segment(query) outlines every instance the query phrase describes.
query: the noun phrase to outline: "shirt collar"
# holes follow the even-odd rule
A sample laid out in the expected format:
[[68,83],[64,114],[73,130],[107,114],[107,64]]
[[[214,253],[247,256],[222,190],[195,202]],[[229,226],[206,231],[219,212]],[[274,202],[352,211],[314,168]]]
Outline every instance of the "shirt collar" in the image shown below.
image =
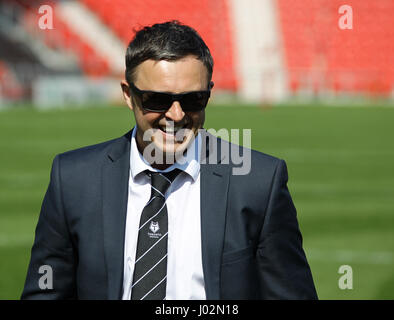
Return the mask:
[[136,138],[137,124],[133,130],[131,137],[130,162],[130,173],[133,179],[140,173],[146,170],[154,171],[159,172],[167,172],[171,171],[175,169],[179,169],[190,175],[195,182],[198,177],[200,170],[201,146],[201,134],[199,133],[193,140],[189,146],[185,155],[180,163],[176,162],[175,164],[164,170],[159,170],[152,168],[148,162],[144,158],[139,151],[137,147]]

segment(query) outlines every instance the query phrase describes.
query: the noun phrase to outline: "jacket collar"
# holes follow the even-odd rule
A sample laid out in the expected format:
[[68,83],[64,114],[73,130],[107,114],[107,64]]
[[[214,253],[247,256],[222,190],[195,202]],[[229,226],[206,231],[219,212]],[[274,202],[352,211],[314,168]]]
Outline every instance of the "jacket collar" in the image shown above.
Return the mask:
[[[183,157],[179,160],[181,160],[165,170],[163,172],[173,171],[171,170],[177,169],[181,170],[190,175],[193,180],[196,181],[200,172],[200,165],[201,143],[201,134],[198,135],[191,143]],[[137,127],[133,128],[131,136],[130,149],[130,174],[133,179],[135,179],[137,175],[146,170],[155,171],[159,171],[159,170],[152,168],[148,162],[144,158],[138,150],[135,136]]]

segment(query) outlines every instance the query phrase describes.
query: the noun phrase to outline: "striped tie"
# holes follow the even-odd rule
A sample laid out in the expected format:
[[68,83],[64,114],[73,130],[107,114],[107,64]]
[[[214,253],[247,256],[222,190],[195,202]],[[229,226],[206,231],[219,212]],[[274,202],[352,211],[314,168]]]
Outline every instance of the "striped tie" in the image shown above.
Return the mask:
[[139,230],[135,265],[131,295],[131,300],[162,300],[166,298],[167,257],[168,221],[165,193],[180,170],[176,170],[166,173],[153,172],[147,171],[147,175],[151,177],[151,197],[141,214]]

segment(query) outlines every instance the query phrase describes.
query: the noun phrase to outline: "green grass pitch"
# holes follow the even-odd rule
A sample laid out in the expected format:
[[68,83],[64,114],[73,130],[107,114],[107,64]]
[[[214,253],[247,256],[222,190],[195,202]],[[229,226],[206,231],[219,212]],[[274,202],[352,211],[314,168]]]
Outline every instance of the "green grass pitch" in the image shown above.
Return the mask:
[[[305,249],[312,271],[320,299],[394,299],[394,108],[384,107],[358,107],[284,106],[265,108],[238,105],[234,106],[208,106],[205,128],[252,128],[252,148],[285,159],[289,170],[289,188],[296,206]],[[42,112],[28,108],[0,111],[0,299],[19,299],[23,287],[36,225],[41,204],[48,183],[51,162],[56,154],[72,149],[117,137],[128,131],[135,122],[128,108],[113,107],[93,108],[83,109],[67,109]],[[340,265],[350,265],[353,271],[353,289],[341,290],[337,283],[341,276],[338,272]]]

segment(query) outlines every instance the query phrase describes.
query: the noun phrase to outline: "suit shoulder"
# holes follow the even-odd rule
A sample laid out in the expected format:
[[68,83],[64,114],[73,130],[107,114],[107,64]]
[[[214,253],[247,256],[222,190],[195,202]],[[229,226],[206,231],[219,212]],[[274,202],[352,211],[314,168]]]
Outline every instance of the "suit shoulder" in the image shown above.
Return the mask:
[[[203,135],[202,134],[203,139],[213,140],[217,140],[217,147],[218,151],[224,150],[228,152],[230,157],[230,150],[238,150],[240,155],[246,155],[250,153],[251,161],[256,162],[262,164],[277,166],[282,160],[277,157],[246,147],[244,147],[234,143],[221,138],[220,136],[217,136],[206,131],[202,131]],[[208,142],[204,142],[207,144]]]
[[271,155],[255,150],[251,149],[252,158],[252,162],[253,162],[262,166],[276,168],[281,162],[285,161],[275,156]]
[[56,156],[63,162],[70,162],[75,164],[77,162],[96,162],[101,160],[103,155],[109,154],[115,150],[119,149],[123,149],[127,144],[127,140],[130,136],[128,132],[124,136],[106,141],[100,143],[79,148],[67,151]]
[[263,161],[269,163],[277,164],[280,161],[282,161],[282,159],[272,155],[264,153],[260,151],[252,149],[250,149],[253,157],[258,161]]
[[117,139],[113,139],[108,141],[103,142],[92,145],[86,146],[79,148],[67,151],[59,154],[58,156],[62,158],[63,159],[67,159],[71,158],[73,159],[83,157],[87,157],[91,156],[96,155],[99,153],[105,152],[111,145],[119,139],[118,137]]
[[228,144],[228,148],[235,148],[239,149],[239,154],[246,156],[250,153],[251,161],[251,162],[257,165],[264,166],[271,166],[275,168],[279,163],[285,161],[275,156],[268,154],[262,152],[257,150],[235,144],[231,142],[218,138],[221,142],[223,144]]

